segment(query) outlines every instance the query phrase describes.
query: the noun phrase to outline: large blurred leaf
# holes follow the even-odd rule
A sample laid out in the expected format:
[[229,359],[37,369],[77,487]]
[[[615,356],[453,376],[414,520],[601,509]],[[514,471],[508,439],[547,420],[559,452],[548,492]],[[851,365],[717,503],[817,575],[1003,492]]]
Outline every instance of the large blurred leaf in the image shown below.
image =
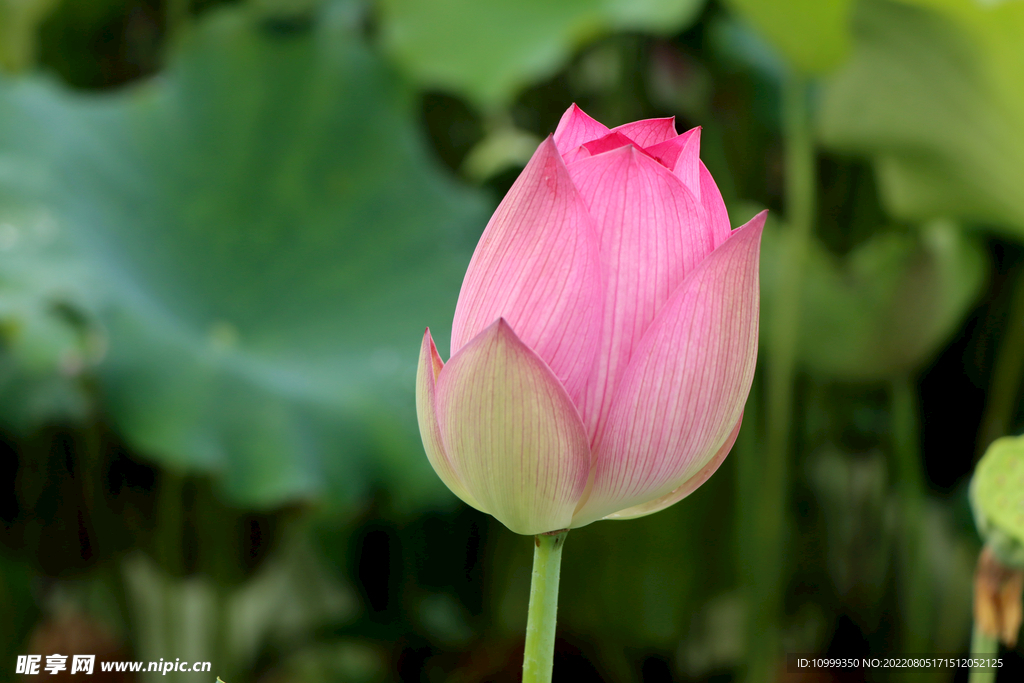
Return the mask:
[[[812,243],[806,270],[802,304],[799,356],[804,367],[818,374],[848,380],[881,380],[918,367],[929,359],[954,330],[976,298],[983,283],[986,262],[982,249],[947,223],[936,223],[923,230],[919,238],[887,232],[871,239],[839,261],[818,242]],[[786,242],[777,230],[766,230],[762,243],[762,305],[765,330],[773,325],[780,265],[787,261],[780,256]],[[761,338],[771,338],[767,330]]]
[[884,199],[898,216],[918,220],[947,215],[997,223],[1024,237],[1024,87],[1024,3],[982,3],[971,0],[920,0],[943,7],[943,15],[920,8],[877,2],[864,2],[856,19],[856,48],[850,63],[827,84],[822,103],[820,132],[825,143],[840,149],[875,155]]
[[0,157],[0,341],[0,423],[5,429],[25,433],[46,423],[73,421],[85,418],[90,406],[81,378],[84,371],[103,354],[105,344],[102,332],[73,311],[76,304],[85,304],[83,288],[90,289],[87,272],[69,252],[54,247],[56,224],[51,211],[28,198],[15,196],[3,190],[26,176],[26,170]]
[[[343,498],[362,490],[370,477],[387,473],[399,499],[414,490],[439,490],[419,447],[411,398],[417,348],[427,323],[445,335],[473,237],[466,228],[482,226],[481,201],[443,178],[428,159],[412,122],[413,98],[343,24],[325,19],[310,29],[255,21],[242,10],[215,13],[182,46],[170,69],[155,81],[111,96],[81,96],[39,79],[0,83],[0,169],[21,169],[3,177],[8,194],[31,195],[52,209],[56,247],[73,254],[96,283],[76,282],[78,300],[95,299],[93,309],[109,335],[109,352],[98,368],[108,411],[131,444],[172,467],[220,472],[227,491],[242,503],[271,504],[329,486]],[[5,269],[27,256],[14,249],[0,265]]]
[[839,65],[849,51],[850,39],[849,19],[851,0],[727,0],[727,4],[753,24],[797,69],[807,73],[823,73]]
[[612,30],[638,30],[668,35],[685,27],[702,5],[701,0],[521,0],[495,0],[488,2],[473,0],[380,0],[382,39],[395,60],[418,81],[429,87],[446,88],[469,97],[484,107],[505,105],[526,83],[552,75],[578,45]]

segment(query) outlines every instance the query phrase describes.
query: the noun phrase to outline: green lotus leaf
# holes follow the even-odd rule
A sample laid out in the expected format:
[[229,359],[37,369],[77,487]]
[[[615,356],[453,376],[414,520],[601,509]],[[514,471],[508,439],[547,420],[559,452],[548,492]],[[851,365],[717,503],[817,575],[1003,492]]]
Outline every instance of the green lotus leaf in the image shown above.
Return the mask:
[[855,49],[847,65],[826,83],[821,102],[820,133],[825,145],[875,157],[883,200],[895,215],[914,221],[949,216],[996,224],[1019,238],[1024,236],[1024,145],[1024,90],[1020,86],[1024,63],[1024,3],[983,3],[972,0],[920,0],[917,4],[936,6],[938,10],[874,1],[862,3],[855,19]]
[[850,12],[852,4],[850,0],[727,0],[726,4],[752,24],[794,67],[805,73],[814,74],[824,73],[838,66],[848,54],[850,46]]
[[[376,480],[394,488],[398,500],[441,493],[419,444],[412,398],[418,345],[425,325],[447,335],[462,273],[485,217],[485,202],[440,173],[418,136],[412,95],[344,23],[327,13],[308,27],[263,22],[243,9],[215,12],[186,36],[167,70],[152,81],[111,94],[76,94],[39,77],[0,82],[0,212],[7,197],[44,206],[51,225],[46,249],[29,254],[17,246],[2,256],[0,273],[28,272],[67,279],[71,270],[53,265],[68,258],[80,275],[62,287],[63,296],[97,321],[105,337],[105,354],[96,365],[105,410],[132,446],[169,467],[217,474],[226,492],[242,504],[269,505],[325,491],[346,502]],[[32,234],[31,221],[13,216],[15,230]]]
[[507,104],[527,84],[554,74],[579,45],[616,29],[671,34],[687,26],[702,6],[701,0],[564,0],[557,2],[542,0],[494,0],[487,2],[472,0],[380,0],[382,41],[394,60],[417,81],[427,87],[447,89],[466,96],[484,108],[499,107]]

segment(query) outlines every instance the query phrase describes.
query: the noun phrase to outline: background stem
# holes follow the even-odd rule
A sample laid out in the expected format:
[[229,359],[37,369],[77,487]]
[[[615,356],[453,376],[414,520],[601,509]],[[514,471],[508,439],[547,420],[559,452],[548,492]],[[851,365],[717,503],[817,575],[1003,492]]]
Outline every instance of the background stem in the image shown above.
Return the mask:
[[[975,625],[972,632],[971,653],[971,658],[986,658],[995,656],[998,651],[998,643],[996,638],[985,634]],[[996,679],[996,674],[995,670],[991,668],[981,669],[972,669],[969,676],[969,683],[994,683]]]
[[568,530],[536,536],[523,665],[523,683],[551,683],[555,639],[558,590],[562,547]]
[[191,0],[167,0],[165,11],[167,34],[172,40],[180,36],[182,32],[190,22]]
[[180,597],[177,593],[181,573],[182,553],[184,476],[166,468],[162,473],[158,502],[156,538],[156,554],[162,566],[164,576],[163,593],[163,639],[162,644],[168,654],[180,652],[181,607]]
[[1024,375],[1024,269],[1021,269],[1016,275],[1005,331],[1000,342],[993,370],[987,401],[977,442],[976,461],[980,458],[991,443],[996,439],[1008,433],[1017,407],[1017,398]]
[[[918,443],[919,426],[916,388],[908,376],[893,379],[890,385],[892,440],[892,460],[895,485],[901,502],[899,579],[902,598],[902,650],[908,653],[925,653],[930,651],[932,614],[931,605],[931,576],[925,556],[924,542],[926,502],[925,481]],[[935,677],[934,671],[916,670],[911,677],[915,680],[929,680]]]
[[804,269],[814,219],[816,188],[815,155],[811,131],[807,81],[796,74],[791,74],[784,87],[785,179],[787,223],[781,280],[776,318],[767,341],[766,376],[766,439],[761,476],[755,493],[756,505],[746,560],[751,568],[749,589],[750,625],[747,680],[754,683],[772,680],[779,656],[779,624],[783,606],[782,563],[785,535],[785,510],[788,498],[787,476],[793,408],[793,396]]

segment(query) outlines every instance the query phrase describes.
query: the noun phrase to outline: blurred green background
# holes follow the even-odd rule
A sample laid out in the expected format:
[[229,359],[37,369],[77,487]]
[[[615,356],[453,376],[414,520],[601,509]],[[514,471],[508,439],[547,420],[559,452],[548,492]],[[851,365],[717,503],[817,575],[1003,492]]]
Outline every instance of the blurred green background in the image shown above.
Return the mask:
[[[737,447],[718,473],[687,500],[650,518],[596,524],[571,533],[563,565],[556,681],[960,681],[966,671],[787,674],[785,652],[840,656],[967,655],[971,621],[971,577],[980,545],[966,499],[970,472],[989,441],[1024,428],[1020,391],[1024,369],[1024,1],[986,0],[0,0],[0,680],[14,680],[18,653],[97,653],[98,659],[207,660],[227,683],[519,681],[532,542],[458,502],[433,474],[419,444],[412,381],[422,330],[429,324],[443,354],[462,275],[487,218],[539,142],[573,101],[606,125],[674,114],[679,130],[702,125],[702,152],[737,225],[765,206],[772,211],[763,244],[761,364]],[[1017,644],[998,680],[1024,680],[1024,648]],[[213,680],[211,675],[168,674],[167,681]]]

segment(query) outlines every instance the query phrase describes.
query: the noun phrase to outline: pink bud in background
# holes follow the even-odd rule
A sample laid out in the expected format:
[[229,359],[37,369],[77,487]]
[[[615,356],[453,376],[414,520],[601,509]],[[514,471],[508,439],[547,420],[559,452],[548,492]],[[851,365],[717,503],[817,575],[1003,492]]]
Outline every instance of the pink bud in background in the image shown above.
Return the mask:
[[443,364],[428,330],[423,339],[417,381],[417,405],[420,429],[428,459],[445,484],[466,503],[497,518],[515,533],[534,534],[585,525],[600,519],[636,517],[656,512],[689,495],[719,467],[736,439],[755,368],[759,309],[758,259],[764,212],[733,232],[716,184],[699,158],[699,128],[677,135],[673,119],[642,120],[610,130],[573,105],[563,116],[554,135],[541,144],[489,222],[471,260],[457,304],[449,363]]

